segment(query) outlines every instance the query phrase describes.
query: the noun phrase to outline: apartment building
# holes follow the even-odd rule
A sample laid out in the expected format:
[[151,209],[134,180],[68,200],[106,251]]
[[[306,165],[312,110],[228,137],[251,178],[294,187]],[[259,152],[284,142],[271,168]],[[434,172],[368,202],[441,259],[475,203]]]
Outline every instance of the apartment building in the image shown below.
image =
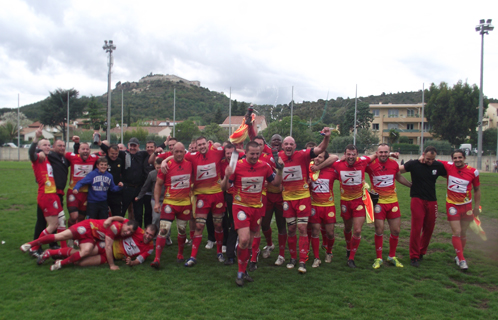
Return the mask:
[[[400,134],[400,136],[405,136],[409,138],[409,142],[413,144],[420,144],[422,129],[422,104],[370,104],[369,106],[371,111],[374,115],[374,119],[371,125],[371,129],[378,134],[379,138],[382,143],[387,143],[390,130],[395,128]],[[424,141],[428,139],[432,139],[432,135],[428,132],[430,128],[426,118],[424,118]]]

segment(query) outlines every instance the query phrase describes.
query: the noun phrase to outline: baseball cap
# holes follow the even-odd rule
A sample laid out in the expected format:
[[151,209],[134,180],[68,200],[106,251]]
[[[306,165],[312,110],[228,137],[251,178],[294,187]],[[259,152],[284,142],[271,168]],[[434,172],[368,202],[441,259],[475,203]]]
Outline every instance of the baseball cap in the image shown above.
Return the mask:
[[136,138],[134,137],[130,139],[128,143],[131,144],[139,145],[139,140]]

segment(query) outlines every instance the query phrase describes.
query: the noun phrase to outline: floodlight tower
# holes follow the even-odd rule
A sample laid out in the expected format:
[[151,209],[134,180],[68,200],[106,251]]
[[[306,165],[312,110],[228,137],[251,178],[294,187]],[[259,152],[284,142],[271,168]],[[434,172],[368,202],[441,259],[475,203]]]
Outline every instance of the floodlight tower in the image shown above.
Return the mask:
[[109,53],[108,72],[108,99],[107,120],[107,139],[110,143],[110,137],[111,117],[111,70],[113,63],[112,51],[116,49],[116,47],[113,43],[113,40],[108,40],[110,41],[105,40],[105,44],[103,47],[106,53]]
[[479,111],[478,144],[478,150],[477,167],[478,171],[482,169],[482,144],[483,136],[482,132],[483,110],[483,59],[484,39],[484,35],[489,33],[487,31],[491,31],[495,28],[491,25],[492,19],[488,19],[485,23],[485,19],[481,19],[480,24],[475,27],[475,30],[480,33],[481,37],[481,55],[480,78],[480,86],[479,107]]

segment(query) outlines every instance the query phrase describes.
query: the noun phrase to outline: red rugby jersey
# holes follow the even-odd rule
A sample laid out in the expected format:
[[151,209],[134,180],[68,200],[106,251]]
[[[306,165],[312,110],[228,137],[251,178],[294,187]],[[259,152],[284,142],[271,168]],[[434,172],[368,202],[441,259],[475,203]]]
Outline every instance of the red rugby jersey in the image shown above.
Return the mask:
[[379,159],[376,159],[367,166],[366,171],[370,175],[371,186],[375,192],[379,193],[379,198],[378,203],[385,204],[394,203],[398,201],[396,190],[396,185],[395,178],[399,170],[399,165],[395,160],[388,158],[386,162],[380,162]]
[[180,162],[176,162],[174,159],[168,161],[168,166],[169,168],[167,174],[163,174],[160,170],[158,174],[158,178],[164,181],[165,187],[165,191],[163,203],[180,206],[191,205],[190,186],[191,188],[193,167],[192,163],[184,159]]

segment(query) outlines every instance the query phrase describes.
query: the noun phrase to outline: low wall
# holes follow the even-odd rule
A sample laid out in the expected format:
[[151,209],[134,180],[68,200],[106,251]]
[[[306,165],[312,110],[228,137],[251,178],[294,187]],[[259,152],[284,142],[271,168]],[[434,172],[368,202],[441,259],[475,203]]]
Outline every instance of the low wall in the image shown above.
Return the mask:
[[0,147],[0,161],[29,161],[29,157],[28,152],[29,148],[16,148],[4,147]]

